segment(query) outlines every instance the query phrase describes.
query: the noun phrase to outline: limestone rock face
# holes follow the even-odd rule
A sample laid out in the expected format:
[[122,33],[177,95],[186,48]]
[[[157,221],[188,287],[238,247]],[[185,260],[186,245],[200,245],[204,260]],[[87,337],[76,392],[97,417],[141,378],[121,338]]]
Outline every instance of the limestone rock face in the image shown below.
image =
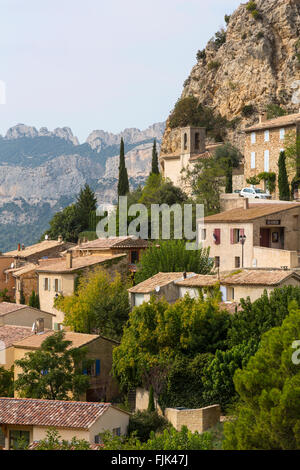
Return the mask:
[[73,135],[72,131],[69,127],[57,128],[53,131],[49,131],[47,127],[43,127],[38,131],[35,127],[29,126],[22,124],[18,124],[10,128],[5,135],[5,139],[9,140],[18,139],[26,137],[28,138],[41,137],[47,136],[48,137],[57,137],[65,140],[70,142],[75,146],[79,145],[78,138]]
[[[273,103],[283,106],[290,112],[298,112],[300,104],[300,0],[257,0],[256,5],[260,15],[256,20],[246,8],[246,4],[240,5],[230,18],[226,33],[226,41],[219,49],[213,39],[209,41],[202,56],[194,67],[185,83],[182,97],[193,95],[204,105],[208,106],[229,120],[241,118],[235,130],[228,133],[228,139],[243,149],[243,136],[240,130],[246,125],[257,122],[259,113],[263,112],[268,104]],[[162,152],[167,153],[174,147],[177,136],[167,126],[162,145]],[[245,118],[242,113],[243,108],[248,105],[254,106],[254,113],[249,117]]]

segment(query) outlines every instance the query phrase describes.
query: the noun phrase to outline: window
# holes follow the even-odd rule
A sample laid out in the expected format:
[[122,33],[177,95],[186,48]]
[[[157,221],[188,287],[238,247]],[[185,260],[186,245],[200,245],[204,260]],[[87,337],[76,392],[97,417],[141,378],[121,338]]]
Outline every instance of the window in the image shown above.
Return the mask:
[[132,264],[136,264],[139,260],[139,256],[138,251],[132,251],[131,254],[131,262]]
[[0,449],[5,447],[5,436],[1,428],[0,429]]
[[280,130],[280,140],[284,140],[285,136],[285,129],[283,128],[281,129]]
[[201,241],[205,241],[206,239],[207,234],[206,229],[201,229]]
[[136,294],[138,293],[134,294],[134,305],[136,306],[140,306],[144,301],[144,294]]
[[9,449],[12,450],[20,448],[23,448],[24,446],[28,446],[30,442],[30,432],[28,431],[10,430],[9,433]]
[[59,279],[55,279],[54,282],[54,288],[55,292],[61,292],[61,280]]
[[265,172],[269,172],[269,150],[265,150],[264,155],[264,170]]
[[255,152],[251,152],[251,169],[255,169],[256,163],[256,154]]
[[200,146],[200,136],[198,132],[196,133],[195,134],[195,149],[198,150],[199,150]]
[[50,283],[48,278],[44,278],[44,290],[46,291],[50,290]]
[[244,236],[244,229],[231,229],[230,234],[231,244],[236,244],[240,242],[240,238],[243,234]]
[[264,138],[265,142],[269,142],[270,140],[270,134],[269,130],[266,130],[264,133]]
[[219,229],[214,229],[213,235],[213,239],[216,245],[219,245],[221,242],[221,230]]
[[240,268],[240,257],[235,257],[235,268]]
[[230,287],[228,287],[227,290],[227,301],[233,301],[234,299],[234,288]]
[[217,256],[215,258],[215,267],[220,267],[220,258],[221,257]]
[[94,443],[97,444],[101,444],[101,440],[100,435],[95,435],[94,439]]
[[187,135],[185,132],[184,137],[184,150],[187,150]]
[[114,428],[113,431],[113,435],[116,436],[121,436],[121,429],[119,426],[118,428]]
[[256,142],[256,134],[257,133],[253,132],[251,134],[251,144],[255,144]]

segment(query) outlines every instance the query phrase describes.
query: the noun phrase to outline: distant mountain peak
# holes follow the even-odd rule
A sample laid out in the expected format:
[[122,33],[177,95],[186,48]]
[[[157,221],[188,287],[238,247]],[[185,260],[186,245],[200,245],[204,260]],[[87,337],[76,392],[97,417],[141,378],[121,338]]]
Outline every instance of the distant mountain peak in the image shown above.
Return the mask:
[[26,125],[22,123],[20,123],[8,129],[4,139],[11,140],[27,137],[29,138],[49,136],[50,137],[57,137],[73,143],[76,146],[80,144],[76,136],[74,136],[72,130],[68,127],[57,128],[50,132],[47,127],[41,127],[39,131],[34,127]]

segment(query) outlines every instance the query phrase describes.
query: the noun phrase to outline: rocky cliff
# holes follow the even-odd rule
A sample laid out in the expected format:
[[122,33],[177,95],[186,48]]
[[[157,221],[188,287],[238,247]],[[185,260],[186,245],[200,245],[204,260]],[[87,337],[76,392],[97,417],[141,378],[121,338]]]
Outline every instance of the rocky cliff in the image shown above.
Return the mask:
[[[227,26],[227,30],[221,33],[218,39],[214,38],[209,41],[205,49],[197,54],[197,61],[185,83],[182,98],[192,95],[196,97],[202,104],[211,108],[230,121],[237,118],[237,124],[234,130],[228,132],[227,138],[243,149],[243,139],[242,128],[257,121],[259,113],[263,112],[269,104],[279,104],[289,112],[298,112],[300,103],[300,0],[258,0],[254,3],[241,4],[231,16]],[[176,134],[167,126],[162,145],[162,152],[167,153],[176,147]]]

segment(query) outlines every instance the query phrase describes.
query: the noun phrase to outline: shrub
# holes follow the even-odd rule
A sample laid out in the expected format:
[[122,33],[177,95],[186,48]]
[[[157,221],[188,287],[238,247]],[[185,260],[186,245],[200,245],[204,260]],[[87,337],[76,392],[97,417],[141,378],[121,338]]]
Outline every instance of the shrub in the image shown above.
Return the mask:
[[271,119],[286,115],[287,113],[285,109],[284,109],[279,105],[272,103],[270,103],[267,107],[267,119]]
[[217,70],[221,65],[222,64],[218,61],[213,61],[209,62],[207,66],[209,70]]
[[163,431],[168,425],[168,421],[162,416],[161,416],[156,412],[143,411],[139,411],[130,417],[128,429],[128,435],[135,433],[136,437],[143,442],[147,441],[149,439],[151,432],[155,432],[154,433]]
[[257,6],[256,8],[256,3],[253,1],[251,0],[247,3],[246,8],[247,10],[251,12],[256,10]]
[[257,35],[257,37],[256,35],[257,39],[261,39],[264,38],[264,34],[261,30]]
[[226,25],[228,25],[230,21],[231,17],[231,15],[229,15],[225,14],[224,18]]
[[253,105],[245,105],[242,109],[242,115],[245,117],[250,117],[255,111],[255,109]]
[[196,54],[197,61],[204,60],[206,59],[206,54],[205,49],[201,50],[198,50],[197,55]]
[[219,49],[226,41],[226,32],[223,28],[216,33],[215,32],[215,37],[214,42],[215,46]]

